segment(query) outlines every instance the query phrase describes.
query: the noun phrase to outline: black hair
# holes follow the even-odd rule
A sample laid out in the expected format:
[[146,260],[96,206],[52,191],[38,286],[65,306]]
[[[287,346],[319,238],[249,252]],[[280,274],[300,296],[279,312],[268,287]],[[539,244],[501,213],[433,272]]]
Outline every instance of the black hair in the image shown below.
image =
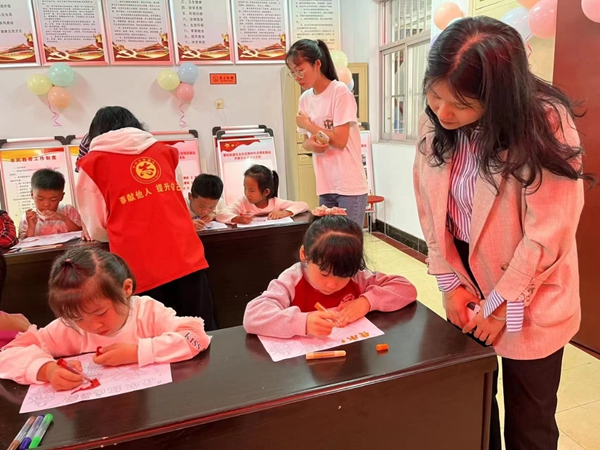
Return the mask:
[[320,217],[312,223],[305,234],[303,242],[306,263],[310,262],[316,264],[321,271],[342,278],[350,278],[366,268],[364,256],[363,231],[357,223],[346,216],[336,215]]
[[191,189],[192,198],[200,197],[215,200],[219,200],[221,198],[223,191],[223,182],[218,176],[209,174],[201,174],[194,179]]
[[[584,150],[580,147],[572,147],[556,138],[557,132],[564,133],[564,127],[569,126],[572,118],[576,116],[574,103],[561,91],[531,73],[523,40],[515,29],[495,19],[481,16],[465,18],[452,24],[442,32],[433,44],[430,51],[424,81],[424,92],[428,92],[440,81],[446,82],[453,96],[465,106],[469,106],[469,100],[477,100],[484,110],[478,125],[484,130],[478,138],[480,147],[478,157],[482,177],[498,189],[492,174],[501,173],[504,178],[513,177],[526,188],[532,186],[534,191],[540,186],[544,169],[554,174],[574,180],[581,179],[594,183],[595,177],[590,174],[584,174],[580,160]],[[430,165],[439,166],[451,160],[457,149],[457,131],[444,129],[430,106],[426,104],[426,112],[434,126]],[[423,138],[420,143],[421,152],[425,152]]]
[[32,175],[31,182],[32,189],[48,190],[57,191],[63,192],[65,187],[65,177],[61,173],[51,169],[39,169]]
[[54,261],[50,272],[49,285],[49,305],[56,316],[69,324],[81,318],[86,306],[101,298],[111,299],[116,308],[129,310],[129,299],[123,296],[123,284],[129,277],[133,282],[133,292],[136,288],[136,280],[127,263],[118,255],[93,247],[78,247],[68,251]]
[[339,80],[330,52],[325,42],[321,40],[301,39],[293,44],[286,55],[286,64],[289,68],[289,61],[292,61],[295,65],[299,65],[304,60],[313,65],[318,61],[321,61],[321,73],[328,79],[332,81]]
[[277,197],[279,184],[279,177],[276,171],[272,171],[268,168],[262,165],[252,165],[244,174],[245,177],[250,177],[256,181],[262,195],[268,188],[270,192],[266,199],[269,199]]
[[102,134],[112,131],[130,127],[145,130],[144,126],[128,109],[118,106],[108,106],[98,110],[89,128],[89,139],[90,141]]

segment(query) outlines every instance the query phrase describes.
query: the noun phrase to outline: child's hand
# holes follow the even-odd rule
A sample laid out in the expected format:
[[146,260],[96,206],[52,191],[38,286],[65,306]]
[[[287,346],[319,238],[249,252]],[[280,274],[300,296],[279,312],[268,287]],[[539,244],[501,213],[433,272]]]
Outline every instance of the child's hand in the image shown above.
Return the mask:
[[206,222],[201,219],[195,219],[192,221],[194,225],[196,231],[200,231],[204,229],[206,225]]
[[241,215],[233,218],[231,222],[233,223],[244,224],[249,224],[252,222],[253,218],[253,216],[249,215]]
[[30,227],[35,227],[37,224],[38,220],[38,216],[36,212],[36,211],[30,209],[26,211],[26,220],[29,228]]
[[[50,362],[43,365],[38,371],[37,378],[40,381],[48,381],[56,391],[72,390],[80,386],[84,380],[83,376],[76,374],[57,365],[56,362]],[[76,360],[73,360],[68,362],[78,370],[82,372],[82,367],[80,362]]]
[[367,298],[362,296],[357,299],[341,303],[338,307],[338,320],[341,327],[343,327],[365,316],[370,310],[371,306]]
[[207,224],[212,221],[215,220],[216,216],[216,214],[212,213],[201,217],[199,218],[206,224]]
[[26,332],[30,325],[31,325],[27,318],[21,314],[9,314],[0,312],[0,331],[11,331]]
[[268,219],[279,219],[291,216],[293,215],[293,213],[287,210],[275,210],[268,214]]
[[114,366],[138,363],[138,345],[134,344],[116,343],[102,348],[101,355],[98,356],[94,355],[93,360],[96,364],[108,366]]
[[333,311],[313,311],[307,315],[306,330],[307,334],[318,336],[325,336],[330,335],[332,330],[337,325],[338,317]]

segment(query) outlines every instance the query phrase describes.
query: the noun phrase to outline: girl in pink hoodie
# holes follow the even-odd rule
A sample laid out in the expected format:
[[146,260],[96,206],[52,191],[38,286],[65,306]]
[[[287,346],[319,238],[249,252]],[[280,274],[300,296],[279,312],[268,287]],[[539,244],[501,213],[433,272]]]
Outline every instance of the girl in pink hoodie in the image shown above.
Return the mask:
[[[272,337],[287,338],[299,335],[329,335],[334,327],[342,327],[363,317],[372,310],[393,311],[400,309],[416,300],[417,292],[414,286],[403,277],[370,272],[366,267],[363,251],[363,232],[357,223],[344,216],[325,216],[312,224],[307,231],[300,252],[301,261],[282,273],[277,280],[272,281],[265,292],[247,305],[244,317],[244,326],[247,332]],[[331,310],[323,312],[315,309],[316,302]]]
[[202,319],[194,317],[176,317],[175,311],[148,297],[131,296],[135,289],[135,279],[126,263],[117,255],[95,248],[80,247],[68,251],[54,262],[51,271],[49,285],[49,305],[58,318],[46,327],[39,330],[32,326],[0,351],[0,378],[11,379],[22,384],[38,384],[49,382],[57,390],[71,390],[82,384],[84,378],[56,365],[55,357],[97,352],[93,362],[100,365],[114,366],[128,364],[143,366],[154,363],[169,363],[190,359],[209,346],[210,339],[205,333]]

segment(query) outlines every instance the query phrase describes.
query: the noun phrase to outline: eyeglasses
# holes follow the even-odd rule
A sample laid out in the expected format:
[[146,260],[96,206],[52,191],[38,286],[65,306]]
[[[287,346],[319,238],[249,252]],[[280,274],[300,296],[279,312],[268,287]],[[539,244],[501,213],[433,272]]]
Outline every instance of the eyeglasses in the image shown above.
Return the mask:
[[289,77],[295,79],[302,79],[304,78],[304,74],[306,70],[305,68],[305,70],[293,71],[289,71],[288,74]]

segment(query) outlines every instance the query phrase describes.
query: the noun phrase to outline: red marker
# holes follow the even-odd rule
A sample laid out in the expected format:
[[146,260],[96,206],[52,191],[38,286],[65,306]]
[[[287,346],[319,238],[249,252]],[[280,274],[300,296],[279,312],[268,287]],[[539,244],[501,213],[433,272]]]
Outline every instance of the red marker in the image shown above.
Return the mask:
[[96,379],[91,379],[81,372],[76,369],[76,368],[72,366],[65,360],[61,358],[56,361],[58,366],[63,368],[75,374],[81,375],[81,376],[93,386],[90,387],[95,387],[100,386],[100,382]]

